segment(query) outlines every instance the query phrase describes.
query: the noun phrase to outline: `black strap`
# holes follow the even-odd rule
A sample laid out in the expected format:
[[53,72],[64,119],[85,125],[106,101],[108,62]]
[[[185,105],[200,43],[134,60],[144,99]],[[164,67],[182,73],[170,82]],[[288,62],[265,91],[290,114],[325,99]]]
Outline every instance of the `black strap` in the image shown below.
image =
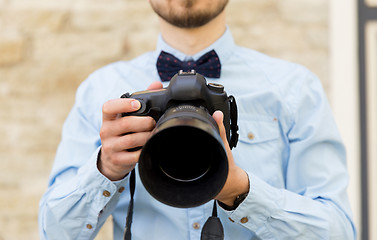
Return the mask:
[[239,136],[238,131],[239,129],[237,124],[238,118],[238,113],[236,101],[234,97],[232,95],[228,97],[228,98],[230,106],[230,121],[231,119],[230,126],[231,136],[229,144],[231,149],[237,146],[237,144]]
[[130,179],[130,194],[131,198],[129,203],[126,221],[125,231],[124,236],[124,240],[131,240],[131,235],[132,237],[131,231],[131,227],[133,215],[134,201],[135,183],[136,183],[135,176],[135,170],[134,168],[131,172]]
[[217,213],[217,209],[216,200],[214,200],[213,210],[212,213],[212,217],[218,217]]
[[212,216],[208,218],[206,222],[203,227],[201,234],[201,240],[223,240],[224,238],[224,230],[221,222],[217,215],[217,209],[216,200],[214,200],[214,202]]
[[[224,240],[224,230],[221,222],[217,215],[217,207],[216,200],[214,200],[212,215],[213,216],[209,217],[203,227],[201,234],[201,240]],[[124,236],[124,240],[131,240],[132,238],[131,229],[133,214],[134,202],[135,182],[135,170],[132,170],[130,177],[130,194],[131,198],[129,203]]]

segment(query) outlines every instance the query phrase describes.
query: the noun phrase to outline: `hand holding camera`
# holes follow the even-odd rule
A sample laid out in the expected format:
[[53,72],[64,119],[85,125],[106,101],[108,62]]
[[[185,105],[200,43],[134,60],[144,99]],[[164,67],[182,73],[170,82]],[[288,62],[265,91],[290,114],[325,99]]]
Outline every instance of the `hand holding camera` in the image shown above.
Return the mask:
[[[133,169],[138,161],[141,150],[135,151],[128,151],[125,149],[132,149],[138,147],[143,146],[149,137],[155,125],[153,118],[147,116],[143,117],[129,116],[131,117],[121,117],[121,114],[125,112],[133,112],[138,110],[141,106],[139,100],[121,98],[108,101],[103,106],[102,112],[103,116],[103,123],[100,132],[102,146],[100,156],[98,162],[98,168],[104,176],[113,181],[121,179]],[[162,87],[161,83],[155,82],[148,87],[148,90],[158,89]]]

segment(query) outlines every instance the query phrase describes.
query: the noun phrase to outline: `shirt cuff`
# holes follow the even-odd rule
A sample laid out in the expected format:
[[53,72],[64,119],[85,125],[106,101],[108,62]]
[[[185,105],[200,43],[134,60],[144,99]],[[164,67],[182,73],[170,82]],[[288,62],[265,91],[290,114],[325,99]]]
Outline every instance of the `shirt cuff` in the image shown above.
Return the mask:
[[111,181],[99,171],[97,165],[98,155],[100,151],[101,147],[99,147],[93,154],[88,162],[79,169],[78,175],[82,177],[78,178],[81,179],[80,183],[81,187],[88,189],[91,191],[96,190],[97,194],[99,194],[97,199],[104,202],[101,203],[105,206],[108,200],[118,192],[122,192],[127,184],[129,179],[128,175],[122,179],[118,181]]
[[271,186],[261,179],[253,174],[249,172],[247,172],[249,179],[250,186],[248,195],[242,203],[236,209],[232,211],[228,211],[224,210],[228,215],[230,221],[240,224],[256,233],[260,237],[265,238],[263,237],[269,238],[271,234],[266,227],[266,223],[271,215],[278,207],[276,203],[280,201],[281,195],[276,191],[280,191]]

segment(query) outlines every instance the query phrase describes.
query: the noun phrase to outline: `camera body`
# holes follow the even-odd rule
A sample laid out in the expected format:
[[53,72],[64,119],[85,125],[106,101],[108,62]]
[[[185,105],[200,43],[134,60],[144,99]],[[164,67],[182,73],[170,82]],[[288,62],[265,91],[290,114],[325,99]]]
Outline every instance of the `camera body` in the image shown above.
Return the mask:
[[223,121],[228,141],[231,148],[236,145],[238,137],[237,130],[237,111],[235,101],[232,96],[228,97],[222,85],[213,83],[207,84],[206,79],[195,71],[187,72],[181,71],[172,78],[168,87],[156,90],[151,90],[136,92],[132,94],[126,93],[121,97],[137,99],[141,104],[140,110],[129,113],[123,113],[122,116],[150,116],[156,120],[156,125],[150,138],[142,148],[138,164],[139,176],[145,188],[153,197],[161,202],[174,207],[196,207],[211,200],[222,190],[228,175],[228,162],[226,149],[220,135],[218,126],[211,115],[217,110],[223,111],[224,117]]
[[136,92],[132,94],[127,93],[121,96],[123,98],[131,98],[139,100],[142,105],[138,111],[130,113],[124,113],[123,116],[127,116],[131,115],[136,116],[151,116],[157,122],[168,109],[185,105],[186,106],[193,106],[205,109],[211,115],[217,110],[223,111],[224,117],[223,122],[225,127],[228,141],[230,141],[230,105],[228,97],[222,85],[214,83],[207,84],[207,82],[203,75],[199,74],[193,70],[190,72],[185,72],[181,71],[173,76],[168,87],[156,90],[151,90]]

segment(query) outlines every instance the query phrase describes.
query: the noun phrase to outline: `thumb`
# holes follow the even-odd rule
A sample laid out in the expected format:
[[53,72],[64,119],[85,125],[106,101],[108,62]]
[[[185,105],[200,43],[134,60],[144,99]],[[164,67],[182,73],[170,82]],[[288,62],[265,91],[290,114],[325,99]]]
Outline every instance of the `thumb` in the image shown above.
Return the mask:
[[225,128],[223,122],[223,120],[224,116],[222,112],[218,110],[219,111],[215,111],[212,116],[216,122],[219,128],[220,133],[220,137],[221,137],[223,141],[226,146],[228,145],[226,134]]

